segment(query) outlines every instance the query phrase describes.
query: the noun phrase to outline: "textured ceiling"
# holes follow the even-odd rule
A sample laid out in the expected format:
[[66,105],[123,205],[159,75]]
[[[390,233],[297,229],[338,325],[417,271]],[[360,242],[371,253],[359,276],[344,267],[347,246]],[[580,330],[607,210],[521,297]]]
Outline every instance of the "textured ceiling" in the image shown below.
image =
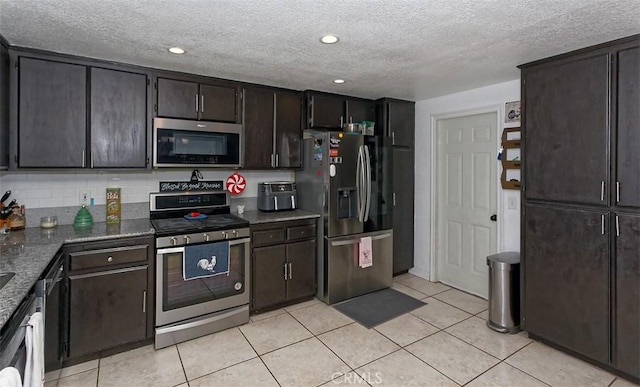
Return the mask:
[[[0,0],[0,32],[11,44],[147,66],[296,89],[314,89],[371,98],[383,96],[419,100],[519,78],[516,65],[640,32],[640,0],[314,0]],[[319,44],[320,35],[332,33],[342,38],[336,46]],[[171,46],[180,46],[188,50],[184,56],[170,55],[165,49]],[[346,79],[345,85],[332,84],[334,78]]]

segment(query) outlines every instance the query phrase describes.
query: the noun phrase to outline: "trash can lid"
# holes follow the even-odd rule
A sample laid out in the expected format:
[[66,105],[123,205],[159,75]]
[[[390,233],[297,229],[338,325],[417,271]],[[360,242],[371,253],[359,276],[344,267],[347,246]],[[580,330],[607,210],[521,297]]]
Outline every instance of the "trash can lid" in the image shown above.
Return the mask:
[[487,257],[487,264],[491,266],[493,263],[512,264],[520,264],[520,252],[503,252],[501,253],[494,254]]

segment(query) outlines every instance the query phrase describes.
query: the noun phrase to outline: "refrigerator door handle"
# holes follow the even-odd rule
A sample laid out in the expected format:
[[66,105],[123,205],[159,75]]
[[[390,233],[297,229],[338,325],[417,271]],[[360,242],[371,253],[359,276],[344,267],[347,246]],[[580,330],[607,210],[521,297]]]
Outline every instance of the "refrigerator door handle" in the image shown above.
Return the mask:
[[364,217],[363,218],[366,222],[369,218],[371,199],[372,182],[371,181],[371,160],[368,146],[364,145],[365,163],[366,174],[365,178],[366,184],[366,197]]
[[[331,242],[331,246],[339,246],[352,245],[361,242],[361,238],[356,238],[358,239],[353,239],[337,241],[333,241]],[[372,241],[377,240],[385,239],[386,238],[391,237],[391,233],[383,233],[385,234],[381,234],[370,237]]]
[[361,185],[363,176],[362,175],[362,147],[359,147],[358,150],[357,162],[356,171],[356,190],[357,202],[358,220],[362,223],[363,213],[363,206],[362,199],[363,201],[362,192],[362,187]]

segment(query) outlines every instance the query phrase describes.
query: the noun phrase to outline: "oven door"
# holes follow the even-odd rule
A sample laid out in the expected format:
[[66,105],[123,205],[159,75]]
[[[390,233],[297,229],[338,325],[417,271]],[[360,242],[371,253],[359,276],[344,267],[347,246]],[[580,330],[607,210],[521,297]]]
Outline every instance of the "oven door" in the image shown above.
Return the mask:
[[186,247],[176,247],[159,249],[156,253],[156,326],[161,326],[243,305],[248,305],[250,294],[249,261],[250,257],[249,238],[229,240],[229,273],[208,277],[183,280],[183,261]]

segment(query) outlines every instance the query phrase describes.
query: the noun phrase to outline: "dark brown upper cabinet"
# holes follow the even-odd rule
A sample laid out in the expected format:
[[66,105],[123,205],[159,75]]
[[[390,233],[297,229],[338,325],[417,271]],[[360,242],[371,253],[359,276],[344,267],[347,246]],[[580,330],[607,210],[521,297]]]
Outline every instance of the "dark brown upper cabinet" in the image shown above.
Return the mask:
[[148,140],[147,131],[150,114],[148,74],[114,66],[93,67],[94,62],[50,55],[26,53],[12,50],[11,57],[16,70],[12,79],[14,87],[11,109],[14,113],[11,120],[11,151],[10,168],[145,168],[148,164]]
[[23,57],[19,57],[17,70],[19,92],[12,95],[17,96],[18,138],[14,137],[17,147],[12,161],[19,167],[48,168],[86,168],[87,116],[87,66]]
[[375,128],[376,134],[391,137],[393,145],[397,146],[413,148],[415,141],[415,103],[412,101],[407,101],[384,98],[376,101],[378,106],[377,113],[377,120]]
[[375,121],[375,102],[370,100],[319,92],[310,91],[306,93],[307,107],[307,128],[342,130],[343,125],[349,123],[356,123],[364,121]]
[[90,164],[91,168],[145,168],[148,162],[147,147],[147,75],[99,68],[91,68],[91,106],[90,117],[91,143]]
[[639,169],[640,163],[640,47],[634,47],[618,52],[617,61],[618,65],[617,80],[617,123],[616,188],[616,205],[627,207],[640,207],[640,173]]
[[525,195],[527,199],[548,200],[606,206],[609,202],[609,153],[608,149],[609,129],[609,67],[610,55],[606,52],[584,54],[549,66],[540,66],[523,70],[523,79],[526,97],[523,108],[525,115],[524,147],[527,151],[525,167],[526,186]]
[[277,90],[255,86],[244,88],[244,121],[245,136],[244,169],[296,168],[301,166],[302,110],[302,96],[301,92]]
[[236,123],[240,123],[240,99],[239,86],[232,82],[209,80],[204,81],[196,80],[192,81],[186,80],[169,79],[164,77],[157,77],[157,117],[164,117]]

